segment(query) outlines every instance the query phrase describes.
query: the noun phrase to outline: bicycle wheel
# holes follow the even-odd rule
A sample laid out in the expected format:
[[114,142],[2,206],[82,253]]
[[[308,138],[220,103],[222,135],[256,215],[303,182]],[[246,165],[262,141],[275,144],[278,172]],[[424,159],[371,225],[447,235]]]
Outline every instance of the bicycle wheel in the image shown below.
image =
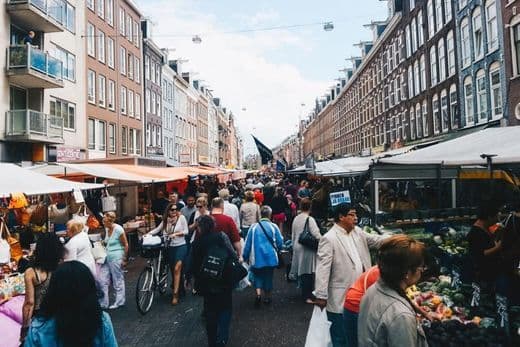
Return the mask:
[[150,309],[153,302],[154,296],[154,289],[153,269],[148,266],[141,273],[138,278],[136,290],[136,302],[138,310],[144,316]]

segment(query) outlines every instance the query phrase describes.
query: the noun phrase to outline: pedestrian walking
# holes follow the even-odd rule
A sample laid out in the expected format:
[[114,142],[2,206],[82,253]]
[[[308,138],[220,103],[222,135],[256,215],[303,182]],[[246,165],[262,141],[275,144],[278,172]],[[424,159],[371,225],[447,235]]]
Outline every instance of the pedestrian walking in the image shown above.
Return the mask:
[[195,284],[195,288],[199,294],[203,296],[204,300],[204,310],[206,321],[206,328],[209,347],[222,347],[226,345],[228,341],[232,310],[232,287],[233,289],[231,269],[228,265],[232,259],[239,260],[232,246],[228,237],[222,232],[217,231],[214,219],[209,216],[205,215],[198,218],[197,225],[199,236],[194,242],[192,246],[192,257],[194,272]]
[[311,207],[311,200],[307,198],[303,198],[300,202],[300,207],[301,213],[296,216],[292,225],[292,233],[293,255],[291,266],[291,278],[298,278],[302,293],[302,297],[305,302],[310,304],[314,303],[314,297],[312,293],[314,287],[314,283],[316,267],[316,250],[303,245],[298,241],[302,233],[306,228],[317,240],[321,239],[320,230],[314,218],[310,215]]
[[33,319],[24,346],[28,347],[56,347],[67,346],[118,347],[110,317],[107,313],[102,311],[97,299],[95,280],[89,268],[79,261],[71,261],[62,264],[58,267],[51,277],[47,292],[41,306],[41,315]]
[[[126,297],[125,289],[124,266],[126,266],[128,253],[128,243],[125,232],[122,226],[116,223],[116,216],[115,212],[106,212],[103,219],[103,224],[105,228],[105,233],[104,242],[107,254],[105,262],[100,266],[100,284],[104,295],[100,303],[103,309],[115,309],[124,306]],[[115,292],[115,302],[109,307],[109,289],[111,283]]]
[[346,343],[343,318],[343,305],[346,291],[363,272],[371,267],[369,248],[378,248],[386,237],[385,236],[368,234],[357,226],[357,212],[350,204],[342,203],[335,208],[334,215],[335,225],[320,239],[317,256],[316,280],[314,294],[316,298],[314,303],[322,308],[326,308],[328,318],[332,323],[330,330],[333,347],[345,347]]
[[264,304],[270,304],[272,300],[273,278],[274,269],[279,263],[277,251],[283,247],[283,238],[278,226],[270,221],[272,214],[272,209],[268,206],[262,206],[261,211],[261,218],[259,222],[251,226],[246,238],[244,250],[244,259],[248,260],[253,277],[253,285],[255,289],[256,296],[255,301],[255,307],[260,307],[262,300],[262,296]]
[[223,199],[219,198],[214,198],[212,201],[212,208],[211,215],[215,221],[215,229],[220,232],[224,232],[230,240],[240,260],[242,260],[242,247],[241,240],[238,229],[235,223],[232,218],[224,214],[224,203]]
[[425,249],[424,244],[404,235],[398,235],[387,240],[380,247],[378,257],[378,264],[380,271],[380,279],[371,287],[367,291],[361,302],[358,325],[358,340],[359,346],[368,347],[386,346],[390,347],[413,346],[421,347],[428,346],[423,329],[417,322],[415,307],[405,293],[406,288],[415,284],[419,281],[424,270],[424,255]]
[[167,257],[171,272],[172,278],[172,305],[177,305],[179,301],[179,290],[181,281],[182,267],[187,255],[187,246],[185,236],[189,234],[188,224],[185,218],[180,212],[180,204],[170,203],[166,209],[163,218],[163,222],[150,232],[148,234],[155,235],[161,233],[166,240],[167,246]]
[[249,228],[260,220],[260,206],[254,202],[254,193],[251,191],[245,191],[245,202],[241,205],[240,209],[241,231],[241,235],[245,240],[247,235]]
[[65,244],[65,248],[64,261],[69,261],[76,260],[81,262],[87,266],[95,277],[97,277],[97,273],[94,258],[92,254],[92,246],[87,233],[83,231],[84,227],[84,224],[78,220],[72,219],[67,222],[66,227],[68,240]]
[[238,231],[239,229],[240,231],[240,216],[238,207],[230,202],[229,200],[230,196],[229,190],[227,189],[221,189],[218,194],[220,198],[224,201],[224,214],[232,218],[236,225]]
[[311,197],[311,193],[309,187],[309,182],[305,180],[302,180],[297,194],[299,199],[305,198],[309,198]]
[[47,292],[52,274],[56,269],[63,258],[64,252],[64,248],[62,244],[54,233],[44,233],[39,236],[32,258],[31,264],[26,270],[24,274],[25,288],[25,298],[22,311],[23,321],[20,336],[20,342],[23,343],[27,334],[32,318],[40,315],[41,304],[44,297]]
[[270,206],[272,210],[272,219],[274,223],[278,226],[279,230],[283,232],[284,228],[283,227],[286,220],[286,212],[289,208],[287,199],[284,194],[283,188],[279,187],[275,188],[275,193],[272,199]]

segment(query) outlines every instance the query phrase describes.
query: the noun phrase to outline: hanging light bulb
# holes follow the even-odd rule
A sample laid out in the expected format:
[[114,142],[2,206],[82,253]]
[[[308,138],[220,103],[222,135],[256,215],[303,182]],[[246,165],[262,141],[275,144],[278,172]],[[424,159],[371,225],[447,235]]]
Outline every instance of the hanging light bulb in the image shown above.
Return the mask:
[[332,31],[334,28],[334,26],[332,22],[328,22],[324,23],[323,29],[326,31]]
[[200,36],[199,35],[195,35],[194,37],[193,35],[192,42],[196,44],[201,44],[202,40]]

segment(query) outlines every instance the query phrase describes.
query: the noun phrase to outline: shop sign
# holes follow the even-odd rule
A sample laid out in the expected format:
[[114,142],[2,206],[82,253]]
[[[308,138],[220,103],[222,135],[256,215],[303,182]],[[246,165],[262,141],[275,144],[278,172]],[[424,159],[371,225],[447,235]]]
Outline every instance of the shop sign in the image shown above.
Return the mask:
[[81,158],[81,152],[80,148],[74,147],[60,146],[56,146],[56,161],[59,162],[65,162],[69,161],[80,160]]
[[190,163],[190,154],[186,153],[184,154],[180,154],[180,161],[181,165],[189,165]]
[[330,196],[331,206],[333,207],[338,205],[342,203],[351,203],[351,200],[349,190],[345,190],[345,191],[330,193],[329,198]]

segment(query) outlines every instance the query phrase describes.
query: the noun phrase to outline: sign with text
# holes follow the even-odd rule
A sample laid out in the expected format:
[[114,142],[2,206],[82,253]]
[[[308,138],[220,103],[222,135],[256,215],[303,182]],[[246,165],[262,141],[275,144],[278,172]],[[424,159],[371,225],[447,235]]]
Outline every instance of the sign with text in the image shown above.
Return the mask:
[[56,146],[56,161],[59,162],[78,160],[82,159],[81,156],[81,152],[80,148],[63,146]]
[[330,196],[331,206],[333,207],[338,205],[342,203],[351,203],[350,192],[347,190],[343,191],[330,193],[329,198]]

